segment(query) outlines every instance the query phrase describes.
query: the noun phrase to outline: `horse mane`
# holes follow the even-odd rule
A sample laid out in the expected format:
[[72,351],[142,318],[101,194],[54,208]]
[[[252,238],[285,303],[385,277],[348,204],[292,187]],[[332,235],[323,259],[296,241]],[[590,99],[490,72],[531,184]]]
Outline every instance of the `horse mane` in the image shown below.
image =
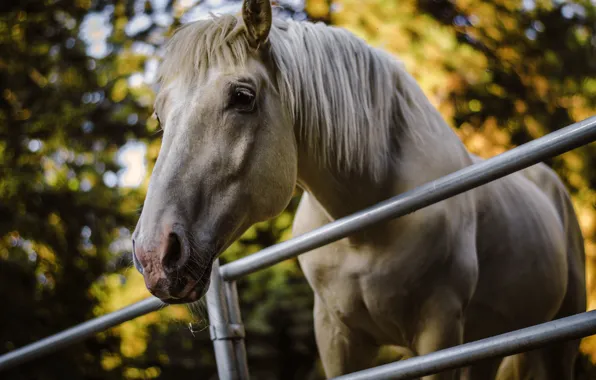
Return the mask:
[[[341,170],[367,172],[375,179],[384,178],[391,160],[398,160],[395,150],[398,135],[408,134],[415,140],[422,138],[421,133],[432,129],[434,123],[430,119],[434,111],[427,99],[412,77],[406,72],[401,63],[384,51],[372,47],[346,30],[318,23],[287,21],[274,18],[269,38],[271,57],[277,69],[277,87],[288,114],[299,131],[299,137],[324,165],[334,165]],[[229,15],[213,16],[209,19],[192,22],[181,27],[167,43],[163,60],[158,73],[158,80],[164,82],[183,74],[185,83],[189,83],[196,76],[204,76],[211,65],[242,66],[252,54],[246,36],[246,30],[240,16]]]

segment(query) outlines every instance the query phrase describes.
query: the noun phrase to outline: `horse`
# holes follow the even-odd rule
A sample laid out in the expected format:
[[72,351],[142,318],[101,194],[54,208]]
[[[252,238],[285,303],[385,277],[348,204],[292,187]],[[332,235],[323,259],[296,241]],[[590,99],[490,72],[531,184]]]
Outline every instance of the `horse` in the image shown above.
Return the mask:
[[[298,186],[303,191],[291,232],[299,235],[482,160],[469,152],[397,58],[341,28],[303,21],[282,20],[274,17],[269,0],[244,0],[240,14],[215,16],[183,25],[167,42],[158,74],[159,87],[153,108],[163,131],[162,144],[151,176],[143,208],[133,235],[133,264],[143,274],[147,290],[167,304],[177,304],[198,301],[209,287],[209,276],[214,260],[253,224],[276,217],[285,209]],[[314,293],[314,334],[326,377],[333,377],[371,367],[381,346],[394,345],[420,355],[585,311],[586,307],[584,242],[567,188],[551,168],[542,163],[394,220],[377,224],[351,236],[299,256],[299,264]],[[580,344],[576,339],[510,357],[486,360],[462,369],[452,369],[422,379],[542,379],[571,379]]]

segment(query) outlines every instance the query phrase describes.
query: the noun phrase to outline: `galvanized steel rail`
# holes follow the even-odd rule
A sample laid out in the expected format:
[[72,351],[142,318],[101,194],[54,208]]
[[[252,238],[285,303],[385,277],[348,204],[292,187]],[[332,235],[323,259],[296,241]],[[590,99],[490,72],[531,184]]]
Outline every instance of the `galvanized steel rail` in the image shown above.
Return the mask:
[[465,366],[484,359],[507,356],[532,350],[550,343],[576,339],[596,333],[596,310],[594,310],[499,335],[468,343],[405,360],[384,365],[337,377],[334,379],[341,380],[370,380],[393,379],[411,379]]
[[[240,317],[237,294],[234,280],[287,259],[338,240],[371,225],[402,216],[530,166],[551,157],[590,143],[596,140],[596,116],[566,127],[492,158],[460,170],[347,217],[337,220],[318,229],[265,249],[259,252],[220,267],[215,263],[210,290],[207,296],[212,338],[221,379],[248,379],[248,370],[243,339],[244,332]],[[439,372],[446,369],[460,367],[485,358],[503,356],[526,351],[555,341],[575,339],[596,333],[596,311],[588,312],[425,355],[339,377],[343,379],[405,379]],[[99,332],[129,320],[156,310],[164,306],[157,298],[151,297],[123,309],[102,316],[8,353],[0,357],[0,371],[8,369],[82,340]]]
[[150,297],[141,301],[114,312],[98,317],[61,332],[45,338],[33,343],[0,356],[0,371],[8,369],[63,348],[67,346],[81,341],[97,333],[125,322],[157,310],[166,305],[157,298]]

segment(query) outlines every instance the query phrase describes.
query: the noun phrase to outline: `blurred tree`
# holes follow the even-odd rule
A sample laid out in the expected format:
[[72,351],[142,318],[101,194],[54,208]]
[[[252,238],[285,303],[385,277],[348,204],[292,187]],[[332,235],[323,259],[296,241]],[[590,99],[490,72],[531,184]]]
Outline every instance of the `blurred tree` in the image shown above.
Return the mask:
[[[97,299],[89,293],[90,286],[106,271],[111,260],[115,266],[129,265],[111,251],[110,244],[134,222],[135,211],[115,189],[119,167],[114,158],[116,152],[129,138],[145,136],[144,120],[148,111],[127,99],[115,99],[118,88],[105,71],[111,69],[111,61],[99,62],[88,57],[78,36],[78,28],[90,5],[87,1],[62,1],[28,2],[4,1],[0,18],[0,81],[3,87],[0,102],[0,280],[0,295],[5,309],[0,318],[1,352],[6,352],[93,317]],[[21,366],[1,376],[9,379],[121,378],[120,374],[105,371],[100,364],[101,350],[118,350],[116,335],[103,340],[92,339],[41,359],[34,365]]]
[[[117,155],[131,140],[146,143],[149,172],[158,153],[160,140],[156,121],[148,118],[152,110],[151,73],[157,62],[160,47],[166,37],[189,13],[189,7],[170,1],[50,1],[46,4],[6,2],[0,22],[0,75],[4,86],[0,117],[0,200],[0,271],[3,285],[0,292],[10,313],[4,315],[2,353],[148,296],[140,275],[129,269],[130,234],[148,179],[137,189],[121,188]],[[97,378],[175,378],[200,374],[207,378],[215,375],[215,365],[202,311],[184,307],[174,307],[131,321],[82,343],[6,373],[10,379]],[[249,358],[260,378],[273,379],[293,374],[298,378],[312,370],[316,351],[312,334],[311,306],[312,296],[295,263],[265,271],[260,276],[240,283],[244,316],[253,341],[249,349]],[[295,207],[295,202],[279,220],[254,227],[225,254],[227,258],[240,257],[286,237]],[[305,18],[306,13],[283,5],[276,10],[281,16]],[[199,4],[193,9],[209,10],[210,4]],[[194,333],[185,326],[195,322]]]
[[[0,4],[0,78],[2,85],[0,108],[0,294],[8,312],[0,316],[0,354],[104,313],[109,312],[149,296],[141,276],[129,267],[130,236],[160,144],[160,130],[152,117],[153,81],[163,42],[178,25],[205,15],[208,11],[237,12],[241,0],[52,0],[21,2],[10,0]],[[278,1],[276,11],[282,17],[314,20],[345,27],[371,43],[399,55],[430,98],[473,151],[488,157],[594,113],[596,100],[594,76],[594,6],[589,2],[499,0],[488,3],[478,0],[456,1],[328,0]],[[6,373],[4,379],[112,378],[217,378],[204,305],[170,307],[126,323],[75,346]],[[247,336],[248,357],[252,375],[259,379],[320,379],[312,323],[312,294],[294,258],[243,279],[238,284]],[[594,145],[564,155],[550,162],[570,185],[587,239],[589,285],[593,299],[596,228]],[[288,237],[298,198],[275,220],[254,226],[222,256],[224,261],[237,259]],[[137,188],[119,186],[122,174],[117,157],[131,145],[146,149],[146,178]],[[379,361],[395,360],[400,352],[385,350]],[[583,350],[596,356],[596,343],[586,339]]]

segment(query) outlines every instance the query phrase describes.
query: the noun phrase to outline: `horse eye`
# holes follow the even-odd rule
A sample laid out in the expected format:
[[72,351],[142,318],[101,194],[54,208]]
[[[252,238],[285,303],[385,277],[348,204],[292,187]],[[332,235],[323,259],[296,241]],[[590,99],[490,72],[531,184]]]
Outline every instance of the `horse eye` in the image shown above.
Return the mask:
[[252,111],[254,107],[255,96],[252,90],[244,87],[239,87],[234,89],[231,101],[231,105],[244,111]]

